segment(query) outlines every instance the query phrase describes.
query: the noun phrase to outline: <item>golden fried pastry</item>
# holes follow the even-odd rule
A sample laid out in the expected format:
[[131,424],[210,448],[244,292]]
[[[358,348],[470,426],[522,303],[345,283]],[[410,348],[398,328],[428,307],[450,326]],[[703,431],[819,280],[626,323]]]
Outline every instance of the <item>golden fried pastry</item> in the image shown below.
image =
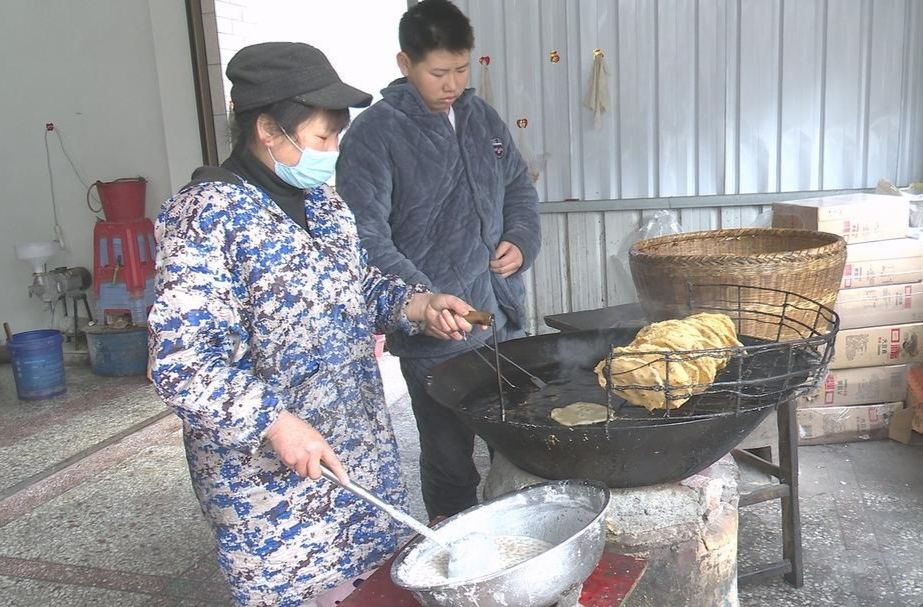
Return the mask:
[[718,336],[723,342],[725,347],[731,348],[743,346],[737,338],[737,334],[736,327],[730,317],[726,314],[706,313],[698,313],[688,317],[682,322],[687,322],[694,325],[701,333],[703,329]]
[[[726,315],[710,314],[696,314],[683,320],[696,329],[703,338],[703,347],[707,349],[723,349],[739,347],[743,345],[737,340],[735,326]],[[716,353],[711,356],[716,364],[717,370],[724,369],[730,357],[729,353],[720,354]]]
[[[643,344],[614,349],[610,372],[612,390],[630,402],[644,406],[649,409],[662,408],[677,408],[695,393],[701,378],[701,372],[698,366],[687,360],[679,359],[667,361],[662,352],[666,349],[663,345]],[[607,387],[605,370],[607,361],[603,360],[595,367],[601,387]],[[646,386],[667,386],[671,388],[669,394],[662,390],[650,390]]]
[[[648,325],[647,330],[635,337],[631,345],[624,349],[629,351],[668,352],[694,352],[705,349],[726,347],[723,340],[714,345],[706,341],[694,325],[681,321],[665,321]],[[687,373],[696,380],[701,376],[702,381],[694,381],[694,384],[709,384],[717,371],[724,366],[726,359],[723,354],[712,355],[684,356],[683,362],[699,361],[689,366],[696,370]],[[672,373],[668,383],[672,386],[676,386],[675,378]],[[680,360],[679,355],[673,355],[670,360]],[[692,392],[702,392],[701,388]],[[697,372],[701,368],[702,373]]]
[[717,372],[725,366],[730,357],[730,353],[711,351],[738,347],[742,345],[737,338],[735,324],[724,314],[700,313],[683,320],[670,320],[651,324],[640,330],[629,346],[613,348],[611,366],[607,374],[607,359],[602,360],[595,368],[600,385],[604,388],[608,387],[631,403],[645,407],[649,410],[681,407],[692,395],[703,392],[714,380]]
[[565,426],[571,427],[585,425],[590,425],[603,422],[608,419],[608,408],[604,405],[586,402],[575,402],[565,407],[552,409],[550,415],[552,419]]

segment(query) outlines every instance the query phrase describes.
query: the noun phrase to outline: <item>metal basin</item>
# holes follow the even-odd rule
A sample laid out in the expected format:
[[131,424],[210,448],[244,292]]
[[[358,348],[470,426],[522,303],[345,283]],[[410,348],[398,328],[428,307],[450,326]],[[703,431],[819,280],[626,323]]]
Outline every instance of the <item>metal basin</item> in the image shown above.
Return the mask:
[[424,587],[407,581],[413,568],[426,561],[440,548],[430,541],[419,537],[408,545],[394,561],[391,574],[395,584],[412,592],[424,607],[550,607],[581,584],[592,572],[600,560],[605,544],[605,514],[609,499],[609,491],[602,483],[574,480],[542,483],[495,499],[469,509],[446,520],[434,527],[440,536],[450,542],[475,531],[490,535],[517,535],[543,540],[554,546],[547,551],[506,570],[478,578]]

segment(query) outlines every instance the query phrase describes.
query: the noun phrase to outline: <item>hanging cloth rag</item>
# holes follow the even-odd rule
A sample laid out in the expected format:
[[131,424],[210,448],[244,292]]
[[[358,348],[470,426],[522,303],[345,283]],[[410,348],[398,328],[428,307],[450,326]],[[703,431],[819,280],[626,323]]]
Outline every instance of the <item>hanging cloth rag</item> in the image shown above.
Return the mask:
[[599,129],[601,125],[602,114],[607,110],[609,103],[608,78],[608,68],[603,51],[598,48],[594,50],[594,58],[588,88],[584,101],[584,105],[593,111],[594,121],[594,128]]
[[479,58],[478,62],[481,67],[479,78],[479,82],[478,91],[480,95],[488,104],[493,105],[493,95],[491,86],[489,70],[490,57],[486,55]]
[[521,118],[516,121],[518,129],[516,139],[516,144],[522,157],[526,163],[533,183],[537,182],[545,168],[546,158],[546,154],[536,154],[528,142],[526,134],[526,128],[529,123],[528,118]]

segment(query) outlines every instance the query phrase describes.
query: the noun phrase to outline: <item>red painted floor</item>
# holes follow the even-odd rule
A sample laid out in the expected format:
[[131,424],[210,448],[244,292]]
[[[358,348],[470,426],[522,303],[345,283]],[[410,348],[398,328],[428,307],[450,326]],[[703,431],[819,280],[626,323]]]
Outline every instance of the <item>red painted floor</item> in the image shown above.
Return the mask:
[[[646,564],[646,560],[612,553],[604,553],[600,562],[589,578],[585,581],[580,600],[583,607],[619,607],[629,595],[643,574]],[[380,568],[356,591],[340,604],[340,607],[419,607],[419,604],[410,592],[395,586],[390,577],[390,570],[394,556]]]

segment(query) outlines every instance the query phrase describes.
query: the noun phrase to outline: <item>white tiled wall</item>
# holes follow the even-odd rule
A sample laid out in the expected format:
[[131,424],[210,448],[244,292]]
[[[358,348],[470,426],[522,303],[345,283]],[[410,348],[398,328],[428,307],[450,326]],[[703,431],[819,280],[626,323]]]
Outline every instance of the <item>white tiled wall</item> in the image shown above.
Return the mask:
[[248,19],[247,0],[202,0],[203,19],[212,103],[212,107],[219,157],[219,161],[223,161],[228,155],[231,147],[228,120],[228,114],[230,95],[230,85],[224,77],[228,60],[239,50],[252,42],[251,37],[254,27],[253,21]]

